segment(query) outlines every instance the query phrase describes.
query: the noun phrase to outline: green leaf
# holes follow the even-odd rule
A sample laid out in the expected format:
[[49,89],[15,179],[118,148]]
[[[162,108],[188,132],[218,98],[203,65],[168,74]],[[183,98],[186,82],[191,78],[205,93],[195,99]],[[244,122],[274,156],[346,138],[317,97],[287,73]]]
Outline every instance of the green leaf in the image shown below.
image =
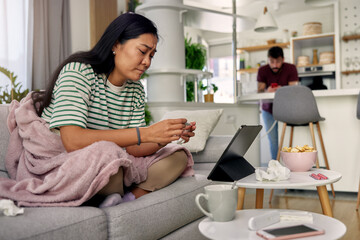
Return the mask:
[[11,103],[12,100],[16,100],[19,101],[23,98],[29,93],[29,89],[24,89],[26,90],[22,91],[21,90],[22,85],[20,83],[16,83],[17,76],[14,75],[14,73],[5,68],[0,66],[0,70],[3,74],[9,78],[11,85],[10,91],[8,88],[9,85],[6,85],[4,89],[0,86],[0,104],[7,103]]
[[193,102],[195,100],[194,91],[194,82],[192,81],[186,81],[186,101],[189,102]]
[[203,45],[199,43],[191,43],[192,38],[185,38],[185,54],[186,68],[189,69],[196,69],[201,70],[205,67],[206,63],[206,47]]
[[145,105],[145,118],[146,126],[149,126],[151,122],[153,119],[152,115],[146,102]]

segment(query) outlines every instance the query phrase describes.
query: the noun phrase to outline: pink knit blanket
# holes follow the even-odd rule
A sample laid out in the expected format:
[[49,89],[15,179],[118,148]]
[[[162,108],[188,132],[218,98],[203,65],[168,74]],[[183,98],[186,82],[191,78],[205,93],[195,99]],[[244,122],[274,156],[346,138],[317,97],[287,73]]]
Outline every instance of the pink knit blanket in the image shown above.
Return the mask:
[[192,156],[186,148],[175,144],[170,144],[152,155],[145,157],[135,157],[129,154],[122,148],[111,142],[103,141],[97,142],[85,148],[70,153],[66,152],[59,136],[49,130],[49,126],[42,118],[37,117],[30,94],[20,102],[13,101],[9,107],[8,126],[10,133],[10,137],[5,164],[11,179],[0,177],[0,197],[15,200],[19,206],[79,206],[93,196],[108,183],[110,177],[118,172],[119,167],[123,167],[124,173],[124,184],[128,186],[145,181],[147,177],[147,169],[155,162],[179,150],[184,150],[188,156],[188,166],[181,176],[190,176],[194,174]]

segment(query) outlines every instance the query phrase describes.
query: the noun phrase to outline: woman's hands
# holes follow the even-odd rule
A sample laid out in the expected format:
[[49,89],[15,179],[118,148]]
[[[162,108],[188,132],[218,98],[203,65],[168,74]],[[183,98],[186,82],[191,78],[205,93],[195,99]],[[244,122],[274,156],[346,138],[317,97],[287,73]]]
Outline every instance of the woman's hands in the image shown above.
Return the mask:
[[194,136],[196,134],[192,131],[195,131],[196,127],[196,122],[191,122],[187,125],[186,125],[181,135],[180,134],[180,138],[184,140],[184,143],[188,142],[190,139],[190,138]]
[[187,119],[167,119],[144,128],[140,128],[140,134],[141,142],[140,146],[138,145],[132,145],[127,147],[126,149],[128,153],[134,156],[139,157],[150,155],[154,153],[169,143],[173,141],[179,140],[181,137],[186,142],[188,142],[190,138],[196,134],[193,132],[196,128],[196,123],[191,121],[190,125],[186,125]]
[[163,120],[152,125],[148,127],[145,133],[146,142],[153,142],[163,146],[173,141],[178,140],[182,137],[187,143],[190,138],[196,134],[193,132],[196,128],[196,123],[194,122],[190,123],[190,125],[186,125],[187,120],[183,118],[177,119],[169,119]]
[[78,126],[63,126],[60,128],[61,138],[65,149],[69,152],[80,149],[99,141],[111,141],[122,147],[126,147],[129,153],[135,156],[146,156],[154,153],[164,146],[173,141],[178,140],[181,138],[186,142],[196,134],[193,132],[196,128],[196,122],[189,123],[191,125],[186,125],[187,120],[183,118],[178,119],[167,119],[154,124],[148,127],[140,127],[140,139],[142,144],[139,146],[136,144],[138,140],[135,128],[112,130],[99,130],[85,129]]

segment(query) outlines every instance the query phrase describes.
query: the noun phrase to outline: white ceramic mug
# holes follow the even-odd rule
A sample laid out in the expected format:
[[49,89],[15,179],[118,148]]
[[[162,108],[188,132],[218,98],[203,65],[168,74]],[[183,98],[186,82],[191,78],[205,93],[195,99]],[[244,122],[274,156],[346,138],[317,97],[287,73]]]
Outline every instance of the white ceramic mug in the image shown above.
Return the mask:
[[[234,219],[236,211],[238,196],[237,197],[238,187],[232,188],[232,185],[221,184],[223,185],[211,185],[204,187],[206,193],[201,193],[196,196],[195,201],[199,209],[206,215],[215,221],[222,222],[230,221]],[[209,212],[202,207],[200,203],[200,198],[206,198]]]

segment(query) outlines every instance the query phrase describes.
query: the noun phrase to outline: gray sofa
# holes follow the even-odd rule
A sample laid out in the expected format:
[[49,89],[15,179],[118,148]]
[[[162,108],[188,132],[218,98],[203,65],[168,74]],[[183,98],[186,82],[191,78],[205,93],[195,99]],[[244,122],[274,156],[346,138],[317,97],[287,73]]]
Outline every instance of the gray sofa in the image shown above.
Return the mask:
[[[10,217],[0,214],[0,238],[8,240],[13,239],[94,239],[98,240],[105,239],[204,239],[197,227],[203,215],[196,206],[194,200],[196,195],[203,191],[203,187],[211,183],[205,178],[232,138],[228,136],[211,136],[208,140],[204,151],[193,154],[195,162],[194,168],[196,173],[194,177],[181,178],[165,188],[142,197],[136,200],[104,209],[86,206],[74,207],[41,207],[25,208],[24,214],[14,217]],[[4,163],[8,142],[9,135],[6,123],[6,117],[8,113],[7,105],[0,105],[0,177],[8,177]]]

